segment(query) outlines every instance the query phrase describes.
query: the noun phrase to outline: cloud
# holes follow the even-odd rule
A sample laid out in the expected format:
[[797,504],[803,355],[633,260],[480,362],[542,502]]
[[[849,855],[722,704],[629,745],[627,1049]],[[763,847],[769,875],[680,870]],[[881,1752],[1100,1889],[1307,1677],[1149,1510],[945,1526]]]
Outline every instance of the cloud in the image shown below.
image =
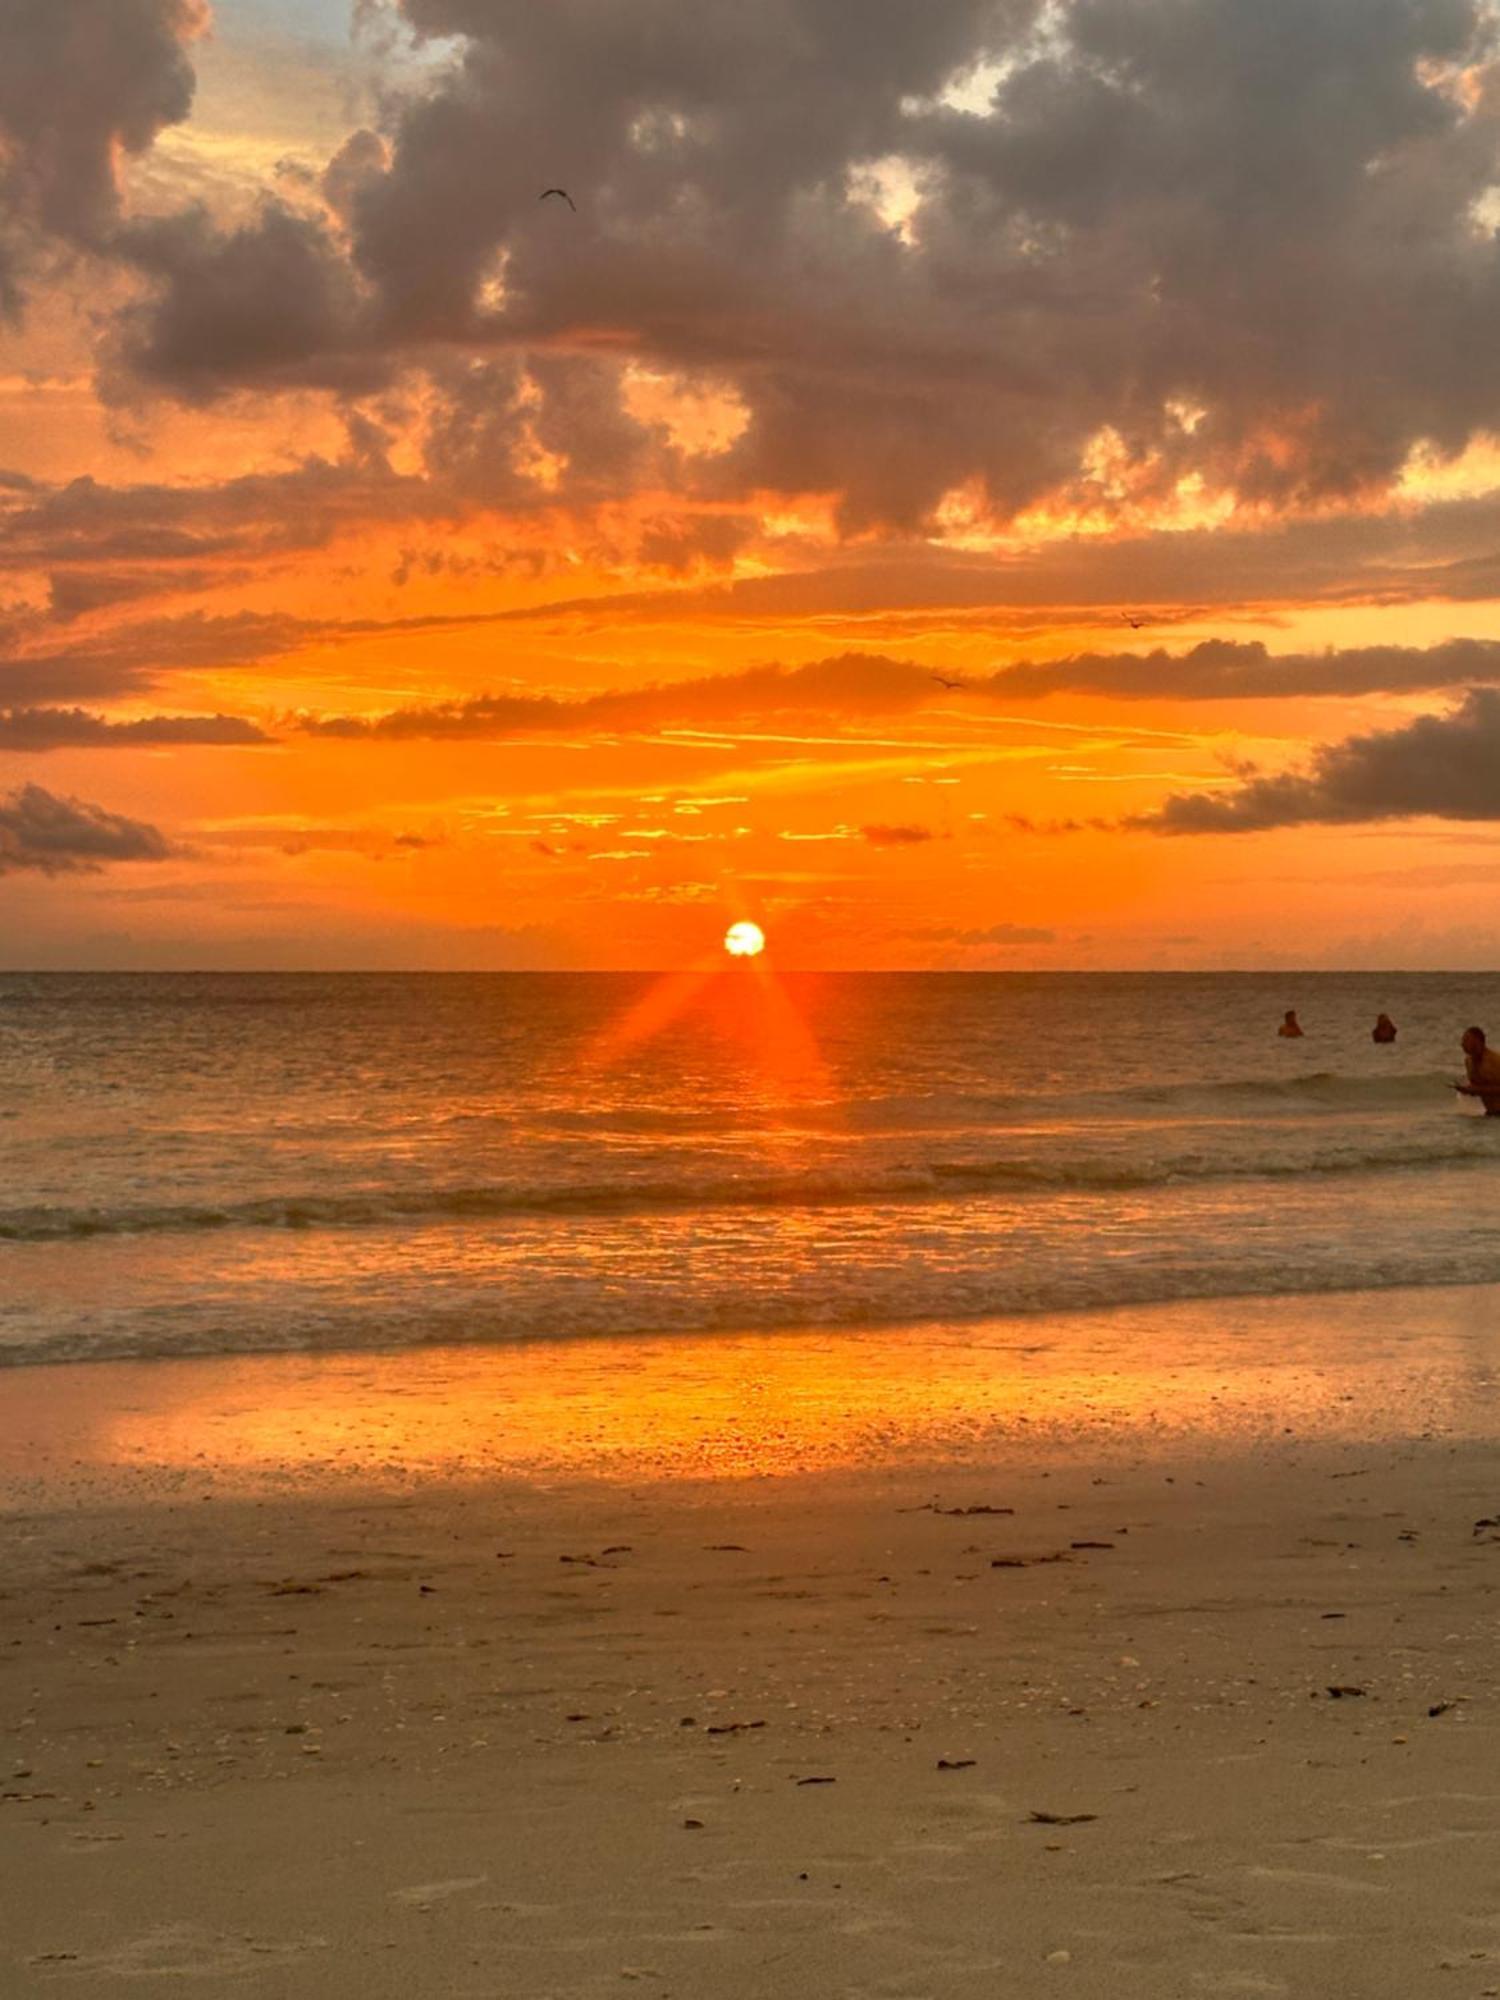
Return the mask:
[[0,875],[29,871],[51,874],[93,872],[110,862],[157,861],[168,858],[172,849],[158,828],[75,798],[57,796],[34,784],[27,784],[0,798]]
[[915,824],[874,823],[861,826],[860,833],[867,843],[876,847],[903,847],[923,844],[938,837],[931,828]]
[[8,0],[0,15],[0,209],[9,217],[8,242],[0,242],[0,304],[19,310],[21,268],[31,255],[36,235],[51,235],[71,245],[98,250],[108,247],[119,220],[118,158],[147,151],[161,130],[188,117],[195,84],[185,45],[208,26],[209,9],[202,0]]
[[987,694],[1024,701],[1062,692],[1088,692],[1122,699],[1235,700],[1409,692],[1500,681],[1500,641],[1456,639],[1427,648],[1376,646],[1271,656],[1261,642],[1204,641],[1176,657],[1159,648],[1147,654],[1090,654],[1044,663],[1023,663],[1000,670],[976,687]]
[[[960,488],[998,520],[1059,492],[1104,513],[1170,501],[1190,481],[1273,509],[1362,496],[1390,481],[1418,442],[1446,453],[1500,421],[1500,264],[1475,208],[1492,187],[1500,97],[1484,0],[959,0],[790,0],[766,10],[715,0],[667,19],[660,0],[404,0],[410,28],[453,54],[415,89],[389,93],[381,132],[354,132],[324,177],[325,210],[268,202],[254,220],[226,228],[192,212],[131,228],[117,242],[150,287],[125,336],[124,359],[155,387],[198,401],[240,389],[317,382],[350,390],[406,367],[424,370],[455,421],[434,423],[435,465],[467,450],[470,481],[526,482],[540,443],[563,499],[631,488],[649,461],[703,496],[832,493],[845,530],[913,531]],[[627,360],[731,393],[746,419],[729,448],[693,463],[627,410]],[[949,85],[985,63],[996,80],[988,106],[955,103]],[[579,212],[535,196],[562,160]],[[180,106],[181,91],[130,128],[139,141]],[[896,213],[870,191],[902,189]]]
[[865,633],[879,639],[947,627],[1025,632],[1075,610],[1102,614],[1115,624],[1122,607],[1154,607],[1152,623],[1163,627],[1184,616],[1201,618],[1204,608],[1313,602],[1402,604],[1434,598],[1468,603],[1500,596],[1500,501],[1491,495],[1413,507],[1268,520],[1254,515],[1246,524],[1157,531],[1145,525],[1108,537],[1065,536],[979,556],[934,545],[874,543],[850,545],[831,560],[723,581],[544,601],[507,614],[513,621],[597,629],[602,621],[673,624],[687,617],[752,627],[812,616],[858,618]]
[[163,597],[186,590],[202,590],[245,580],[245,573],[228,570],[213,571],[200,568],[189,571],[141,567],[117,569],[84,567],[53,571],[48,580],[49,608],[56,620],[68,622],[113,610],[142,598]]
[[209,25],[206,0],[72,0],[62,9],[49,0],[8,0],[0,29],[0,117],[12,153],[6,168],[11,195],[30,196],[43,222],[60,233],[81,235],[97,229],[118,211],[115,153],[143,153],[164,127],[185,119],[192,104],[193,76],[184,45]]
[[0,711],[0,750],[42,752],[65,748],[126,748],[150,746],[241,746],[266,744],[273,740],[258,725],[246,719],[218,714],[210,716],[153,716],[118,722],[78,708],[15,708]]
[[1313,823],[1354,823],[1423,817],[1470,821],[1500,821],[1500,691],[1476,688],[1449,714],[1423,716],[1396,730],[1360,735],[1318,748],[1306,769],[1270,776],[1247,776],[1233,790],[1215,794],[1179,794],[1168,798],[1159,810],[1129,823],[1163,834],[1240,833]]
[[1211,700],[1406,692],[1500,679],[1500,641],[1456,640],[1427,649],[1384,646],[1272,657],[1261,643],[1212,640],[1176,657],[1167,653],[1087,655],[1041,664],[1023,663],[969,679],[960,691],[940,694],[930,670],[911,661],[869,652],[847,652],[795,667],[770,664],[731,673],[567,699],[553,696],[483,695],[460,701],[413,705],[377,716],[303,715],[289,719],[289,727],[314,736],[363,741],[422,739],[483,740],[559,732],[603,733],[680,726],[724,726],[814,715],[838,721],[911,713],[935,703],[1011,704],[1065,691],[1095,692],[1125,699]]
[[382,828],[348,827],[273,819],[212,828],[197,835],[198,843],[204,847],[267,849],[294,858],[310,853],[344,853],[381,861],[394,855],[435,849],[447,845],[444,835],[409,832],[393,833]]
[[220,481],[109,485],[85,475],[56,486],[30,482],[8,504],[0,498],[0,568],[110,568],[123,564],[202,565],[230,555],[240,560],[320,550],[338,535],[383,520],[410,521],[449,503],[417,478],[395,474],[384,462],[367,454],[334,460],[310,455],[288,470],[243,475]]
[[178,617],[139,621],[38,651],[28,651],[12,643],[9,658],[0,662],[0,702],[28,704],[56,697],[102,698],[139,691],[156,683],[166,671],[247,665],[294,650],[321,628],[287,613],[193,613]]
[[575,700],[544,696],[483,696],[456,702],[412,706],[375,717],[305,715],[296,725],[307,734],[353,740],[429,738],[487,739],[564,729],[635,729],[797,714],[874,714],[914,709],[934,692],[930,673],[914,664],[877,655],[850,652],[793,668],[772,665],[634,690],[609,691]]
[[184,402],[208,402],[228,388],[270,390],[327,386],[358,395],[378,389],[391,373],[390,363],[371,351],[359,330],[360,294],[354,274],[322,223],[268,197],[254,221],[224,233],[200,209],[136,224],[119,241],[138,270],[156,283],[149,302],[127,312],[117,324],[113,357],[117,366],[149,386],[168,386]]

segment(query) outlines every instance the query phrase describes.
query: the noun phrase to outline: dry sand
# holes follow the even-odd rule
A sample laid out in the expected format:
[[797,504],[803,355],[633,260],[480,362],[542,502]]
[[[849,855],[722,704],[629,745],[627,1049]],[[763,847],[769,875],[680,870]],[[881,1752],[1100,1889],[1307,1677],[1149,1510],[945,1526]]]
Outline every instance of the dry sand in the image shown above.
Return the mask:
[[[4,1569],[0,1584],[0,1995],[416,1996],[928,1996],[1454,1996],[1500,1994],[1500,1743],[1495,1686],[1500,1539],[1493,1376],[1493,1294],[1192,1308],[1155,1316],[1180,1392],[1136,1396],[1126,1364],[1141,1324],[1115,1315],[1089,1336],[1117,1349],[1116,1391],[1080,1416],[1043,1390],[985,1415],[945,1460],[930,1434],[849,1460],[836,1406],[860,1411],[883,1352],[892,1408],[945,1365],[933,1335],[804,1342],[804,1393],[774,1477],[748,1475],[712,1419],[696,1433],[727,1478],[665,1449],[648,1412],[692,1372],[680,1345],[636,1366],[637,1455],[602,1437],[507,1477],[526,1431],[519,1355],[21,1371],[0,1383]],[[1320,1366],[1317,1355],[1380,1320],[1366,1357],[1405,1351],[1409,1369]],[[467,1395],[466,1445],[432,1443],[431,1409]],[[1072,1379],[1073,1337],[1034,1358],[1030,1380]],[[758,1344],[764,1367],[788,1394],[791,1349]],[[533,1357],[552,1388],[588,1358]],[[700,1379],[700,1414],[725,1385]]]

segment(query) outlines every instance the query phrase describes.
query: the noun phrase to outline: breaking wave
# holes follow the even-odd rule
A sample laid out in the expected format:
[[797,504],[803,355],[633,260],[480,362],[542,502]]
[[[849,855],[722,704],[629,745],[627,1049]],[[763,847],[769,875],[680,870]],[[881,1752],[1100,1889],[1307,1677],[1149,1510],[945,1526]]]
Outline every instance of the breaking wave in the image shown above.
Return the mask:
[[1248,1127],[1229,1140],[1216,1128],[1174,1144],[1141,1144],[1137,1133],[1125,1148],[1069,1157],[1046,1149],[1033,1155],[1005,1154],[771,1173],[712,1173],[685,1164],[681,1175],[533,1184],[502,1182],[352,1189],[337,1193],[286,1192],[212,1201],[0,1208],[0,1242],[21,1243],[162,1232],[350,1229],[402,1223],[467,1222],[536,1216],[611,1216],[670,1211],[761,1208],[772,1210],[930,1201],[997,1193],[1126,1193],[1187,1183],[1383,1174],[1420,1168],[1491,1167],[1500,1159],[1500,1128],[1485,1120],[1455,1117],[1436,1121],[1416,1132],[1354,1129],[1346,1138],[1327,1132],[1263,1135]]

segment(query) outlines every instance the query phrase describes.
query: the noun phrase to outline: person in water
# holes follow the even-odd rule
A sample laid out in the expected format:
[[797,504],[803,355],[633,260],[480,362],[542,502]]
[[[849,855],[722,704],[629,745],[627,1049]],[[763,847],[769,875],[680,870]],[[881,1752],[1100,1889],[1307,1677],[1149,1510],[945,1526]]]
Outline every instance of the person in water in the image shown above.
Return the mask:
[[1484,1030],[1472,1026],[1462,1035],[1461,1046],[1465,1059],[1467,1082],[1454,1086],[1463,1094],[1473,1096],[1480,1100],[1488,1117],[1500,1117],[1500,1056],[1488,1048]]
[[1397,1037],[1396,1026],[1387,1014],[1383,1012],[1378,1015],[1372,1034],[1372,1041],[1378,1044],[1393,1043]]
[[1283,1021],[1277,1031],[1278,1035],[1283,1038],[1300,1038],[1304,1036],[1304,1031],[1297,1019],[1295,1010],[1289,1009],[1285,1012]]

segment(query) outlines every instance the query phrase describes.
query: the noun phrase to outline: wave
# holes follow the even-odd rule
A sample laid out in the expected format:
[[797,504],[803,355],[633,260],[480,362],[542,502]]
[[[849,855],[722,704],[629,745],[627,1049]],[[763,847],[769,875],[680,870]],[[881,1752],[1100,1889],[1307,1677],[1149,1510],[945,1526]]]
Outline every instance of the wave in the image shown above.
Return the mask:
[[772,1210],[955,1199],[992,1193],[1079,1194],[1141,1191],[1184,1183],[1381,1174],[1413,1169],[1492,1166],[1500,1156],[1500,1131],[1486,1121],[1454,1117],[1415,1133],[1358,1131],[1343,1141],[1320,1133],[1302,1145],[1270,1144],[1249,1128],[1240,1146],[1182,1146],[1149,1153],[948,1158],[871,1167],[756,1175],[685,1172],[679,1177],[529,1185],[507,1182],[351,1189],[336,1194],[280,1193],[217,1201],[0,1209],[0,1242],[30,1243],[104,1236],[234,1229],[337,1229],[411,1223],[469,1222],[533,1216],[585,1217],[668,1211],[761,1208]]
[[961,1288],[854,1286],[833,1294],[823,1286],[790,1294],[740,1285],[709,1298],[697,1289],[627,1291],[581,1297],[575,1287],[529,1299],[512,1297],[505,1286],[482,1286],[457,1297],[433,1297],[424,1284],[420,1303],[406,1310],[384,1310],[368,1296],[311,1311],[295,1301],[277,1300],[274,1310],[249,1313],[186,1305],[170,1315],[154,1308],[75,1320],[37,1335],[20,1332],[0,1340],[0,1367],[271,1353],[324,1354],[598,1339],[691,1338],[812,1331],[851,1332],[893,1326],[948,1326],[1214,1299],[1289,1297],[1500,1285],[1500,1244],[1438,1241],[1353,1268],[1334,1245],[1321,1259],[1247,1259],[1170,1268],[1101,1263],[1070,1271],[979,1271]]
[[1064,1084],[1052,1077],[1040,1089],[999,1093],[961,1090],[829,1098],[792,1104],[687,1106],[640,1104],[550,1108],[524,1120],[488,1107],[467,1106],[439,1121],[445,1129],[510,1130],[535,1136],[610,1134],[657,1136],[723,1132],[727,1130],[885,1133],[1075,1122],[1082,1110],[1090,1119],[1141,1120],[1316,1114],[1320,1110],[1344,1115],[1427,1108],[1443,1104],[1451,1076],[1448,1071],[1430,1070],[1374,1076],[1319,1072],[1286,1078],[1255,1078],[1128,1084],[1109,1089]]
[[1179,1104],[1239,1110],[1249,1107],[1283,1107],[1299,1111],[1321,1107],[1344,1112],[1372,1111],[1434,1105],[1453,1079],[1450,1071],[1434,1070],[1361,1077],[1337,1072],[1315,1072],[1288,1078],[1248,1078],[1163,1086],[1147,1086],[1117,1094],[1122,1099],[1134,1099],[1143,1104]]

